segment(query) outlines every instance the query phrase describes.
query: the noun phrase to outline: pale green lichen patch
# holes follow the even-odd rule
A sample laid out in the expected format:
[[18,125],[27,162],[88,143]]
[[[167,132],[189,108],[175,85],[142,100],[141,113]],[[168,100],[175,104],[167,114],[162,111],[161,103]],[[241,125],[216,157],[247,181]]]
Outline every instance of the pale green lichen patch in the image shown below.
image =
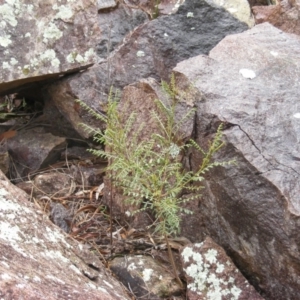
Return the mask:
[[[17,26],[18,23],[16,18],[15,13],[14,5],[13,5],[9,3],[4,3],[6,4],[0,5],[0,13],[1,19],[9,24],[14,27]],[[8,0],[5,2],[13,2]]]
[[46,43],[50,40],[51,41],[60,39],[63,35],[63,32],[59,30],[59,28],[53,23],[49,23],[48,27],[45,28],[43,36],[43,42]]
[[90,58],[90,57],[95,55],[94,51],[95,50],[91,48],[86,51],[85,50],[84,56],[83,56],[76,51],[72,51],[68,56],[67,54],[66,60],[70,63],[83,63],[87,62]]
[[[208,300],[219,300],[226,299],[223,297],[230,297],[227,299],[238,300],[242,291],[234,283],[233,277],[229,277],[224,273],[225,267],[222,263],[218,262],[218,252],[214,249],[208,249],[204,254],[197,252],[192,247],[186,247],[181,254],[185,266],[184,270],[191,279],[187,286],[189,290],[203,297]],[[200,248],[198,244],[196,248]]]
[[58,10],[57,14],[56,14],[55,18],[66,19],[68,19],[72,17],[74,13],[73,13],[72,9],[68,6],[63,5],[59,6],[56,3],[53,7],[54,10]]
[[12,42],[11,37],[11,35],[2,35],[4,36],[0,36],[0,46],[5,47],[9,46]]

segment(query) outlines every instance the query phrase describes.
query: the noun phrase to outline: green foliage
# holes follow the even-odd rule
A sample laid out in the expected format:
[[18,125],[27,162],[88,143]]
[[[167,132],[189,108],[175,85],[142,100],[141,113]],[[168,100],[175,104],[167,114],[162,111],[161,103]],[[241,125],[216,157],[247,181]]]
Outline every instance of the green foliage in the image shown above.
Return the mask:
[[[136,129],[136,112],[132,112],[125,122],[122,119],[115,96],[111,92],[108,102],[108,109],[106,118],[85,107],[80,101],[82,106],[86,108],[95,116],[105,122],[107,126],[104,132],[86,127],[86,129],[93,132],[95,141],[106,146],[106,150],[90,150],[94,155],[108,158],[109,162],[107,169],[107,174],[115,187],[122,189],[127,201],[137,207],[135,213],[148,209],[152,211],[156,217],[155,226],[156,231],[165,236],[178,234],[181,220],[181,213],[191,213],[188,209],[183,209],[181,204],[193,200],[199,196],[199,192],[203,187],[197,183],[204,181],[204,174],[213,167],[222,166],[232,162],[213,162],[213,156],[224,144],[222,140],[222,125],[220,125],[207,151],[201,148],[194,140],[181,145],[180,128],[187,119],[194,117],[195,109],[190,109],[178,122],[175,117],[175,110],[178,103],[178,94],[173,76],[170,84],[163,82],[162,86],[169,96],[170,102],[166,103],[160,100],[155,100],[155,109],[151,111],[151,117],[157,128],[157,132],[146,138],[142,138],[143,129],[146,124],[142,124]],[[204,160],[196,171],[189,171],[183,168],[181,159],[187,149],[193,147],[201,153]]]

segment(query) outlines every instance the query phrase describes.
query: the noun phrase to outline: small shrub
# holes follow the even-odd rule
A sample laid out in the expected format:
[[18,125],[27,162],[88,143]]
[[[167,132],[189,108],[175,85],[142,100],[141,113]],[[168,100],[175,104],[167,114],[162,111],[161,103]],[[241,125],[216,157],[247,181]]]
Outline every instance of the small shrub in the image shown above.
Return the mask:
[[[163,82],[162,87],[168,94],[169,102],[165,103],[157,98],[155,102],[155,109],[150,112],[152,120],[159,129],[146,139],[141,139],[143,128],[148,124],[140,124],[138,128],[133,130],[137,112],[132,112],[125,123],[118,111],[118,102],[112,91],[108,100],[108,108],[106,116],[98,114],[80,102],[92,115],[105,122],[107,127],[104,132],[85,126],[87,130],[93,131],[95,141],[105,145],[106,150],[90,150],[94,155],[107,158],[109,162],[107,169],[107,175],[115,187],[121,189],[126,197],[126,201],[138,208],[134,213],[148,209],[154,213],[156,219],[155,224],[155,231],[166,238],[170,256],[172,256],[168,242],[168,236],[178,234],[180,229],[181,213],[192,213],[181,205],[198,198],[202,185],[194,184],[204,181],[204,174],[211,169],[218,166],[223,166],[233,162],[213,162],[213,156],[224,144],[222,140],[222,125],[220,125],[208,149],[204,151],[193,139],[181,145],[180,128],[188,118],[193,118],[196,109],[192,108],[179,120],[175,119],[175,111],[180,95],[175,84],[174,76],[169,84]],[[202,162],[195,171],[186,170],[182,165],[180,158],[191,146],[200,152],[203,158]]]

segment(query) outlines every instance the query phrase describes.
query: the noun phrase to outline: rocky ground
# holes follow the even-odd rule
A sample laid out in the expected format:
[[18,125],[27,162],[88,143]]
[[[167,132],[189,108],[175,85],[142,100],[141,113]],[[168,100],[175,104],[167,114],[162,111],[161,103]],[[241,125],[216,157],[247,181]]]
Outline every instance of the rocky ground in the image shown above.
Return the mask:
[[[9,299],[298,299],[300,270],[299,239],[299,134],[300,118],[299,101],[300,55],[299,22],[300,4],[298,0],[266,1],[202,1],[196,0],[176,1],[68,1],[37,1],[33,5],[21,0],[5,1],[0,4],[0,56],[2,62],[0,76],[0,242],[0,298]],[[146,138],[154,129],[149,120],[149,112],[155,100],[164,94],[159,81],[170,79],[171,72],[184,96],[178,108],[178,115],[184,115],[188,108],[196,108],[195,117],[182,125],[182,141],[193,137],[203,149],[213,137],[219,124],[223,122],[225,147],[216,155],[215,160],[236,160],[236,165],[212,170],[207,176],[203,193],[194,201],[185,205],[195,213],[190,216],[182,215],[181,236],[168,238],[183,286],[176,280],[169,259],[166,241],[152,231],[153,215],[147,212],[127,217],[135,208],[124,204],[124,197],[105,177],[106,161],[92,155],[87,149],[101,147],[81,125],[83,123],[94,128],[105,129],[105,123],[95,119],[77,103],[78,99],[105,116],[110,86],[119,89],[122,114],[127,117],[131,111],[138,111],[138,120],[147,123],[142,135]],[[198,154],[192,152],[182,159],[187,169],[194,170],[201,160]]]

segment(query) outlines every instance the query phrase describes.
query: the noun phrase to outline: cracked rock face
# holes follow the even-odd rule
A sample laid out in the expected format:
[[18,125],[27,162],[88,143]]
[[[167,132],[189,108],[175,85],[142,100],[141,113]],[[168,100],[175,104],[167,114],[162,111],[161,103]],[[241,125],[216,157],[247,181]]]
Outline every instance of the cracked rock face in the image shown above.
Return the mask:
[[[190,83],[203,95],[197,105],[197,140],[203,147],[221,122],[225,123],[224,135],[227,145],[216,157],[220,160],[235,159],[237,165],[213,170],[209,176],[202,200],[195,207],[195,213],[190,227],[184,228],[184,232],[195,242],[203,233],[197,232],[200,226],[230,253],[235,262],[258,288],[266,292],[266,299],[298,299],[300,290],[299,278],[300,274],[299,235],[300,213],[299,181],[300,167],[300,108],[299,103],[300,93],[299,89],[300,65],[300,40],[297,36],[284,33],[269,24],[265,23],[241,34],[228,36],[210,52],[209,57],[199,56],[179,63],[175,69],[178,81]],[[198,164],[200,157],[193,156],[192,164]]]
[[[13,88],[21,84],[46,78],[52,75],[74,70],[93,64],[95,60],[94,48],[95,44],[95,38],[99,33],[99,29],[97,25],[97,9],[95,1],[91,0],[63,0],[58,2],[53,0],[41,1],[33,1],[29,2],[24,0],[5,0],[0,2],[0,56],[1,60],[0,71],[0,90],[3,92],[8,89]],[[19,82],[13,82],[17,80],[23,80]]]
[[129,299],[120,284],[113,278],[105,273],[105,268],[95,255],[72,239],[64,235],[62,231],[48,220],[46,216],[28,201],[28,195],[10,183],[0,170],[0,292],[0,299],[69,299],[114,300]]

